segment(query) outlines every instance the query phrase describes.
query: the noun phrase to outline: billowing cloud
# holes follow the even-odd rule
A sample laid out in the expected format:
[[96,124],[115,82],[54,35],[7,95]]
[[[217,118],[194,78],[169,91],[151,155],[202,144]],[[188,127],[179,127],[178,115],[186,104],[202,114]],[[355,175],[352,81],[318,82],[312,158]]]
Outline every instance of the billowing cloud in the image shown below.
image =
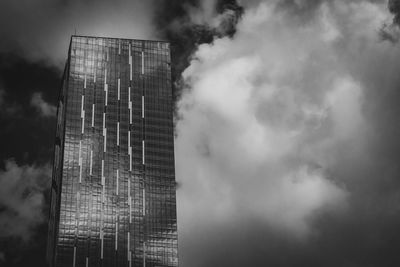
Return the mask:
[[[233,40],[226,38],[217,40],[211,45],[200,45],[191,66],[182,74],[190,89],[180,102],[180,109],[183,120],[178,122],[177,156],[191,160],[182,164],[189,168],[180,170],[179,177],[189,179],[188,184],[204,189],[197,191],[200,195],[190,194],[195,202],[201,194],[210,205],[203,205],[209,209],[209,217],[222,217],[229,222],[241,210],[249,212],[252,208],[254,213],[279,226],[286,225],[302,234],[306,231],[305,218],[324,204],[337,204],[344,200],[346,192],[324,175],[337,142],[346,142],[363,121],[360,115],[361,92],[357,82],[342,73],[334,58],[326,55],[331,54],[329,43],[333,37],[317,26],[301,31],[291,30],[284,16],[273,16],[273,5],[262,4],[256,9],[248,11],[238,27],[238,32]],[[215,213],[208,207],[217,202]],[[313,166],[318,166],[322,171],[316,171]]]
[[[178,192],[178,207],[181,253],[184,266],[264,266],[268,263],[274,266],[290,266],[310,256],[307,266],[319,266],[328,262],[358,266],[358,252],[349,248],[345,257],[338,259],[332,251],[318,250],[314,244],[326,242],[326,248],[333,246],[332,233],[340,230],[346,232],[364,217],[369,225],[359,231],[368,233],[374,223],[365,212],[367,201],[381,203],[384,194],[378,193],[374,197],[366,195],[380,179],[362,169],[372,161],[382,162],[378,155],[370,152],[372,147],[382,145],[382,141],[374,138],[376,120],[369,115],[376,99],[370,98],[381,88],[372,82],[383,78],[385,70],[373,73],[375,59],[382,63],[399,50],[380,40],[378,32],[383,22],[390,18],[385,3],[364,1],[314,1],[310,9],[293,8],[294,1],[279,2],[253,1],[246,9],[233,38],[216,38],[213,43],[200,45],[183,77],[186,87],[178,104],[177,138],[176,143],[177,177],[182,186]],[[271,255],[280,246],[296,258],[290,261],[283,254]],[[275,240],[275,245],[268,243],[268,239]],[[325,255],[313,258],[310,254]],[[344,237],[342,244],[350,241]],[[332,218],[327,223],[324,218]]]
[[39,111],[42,116],[47,117],[54,117],[56,114],[57,108],[51,104],[46,102],[42,97],[42,94],[38,92],[35,92],[32,96],[30,104],[36,109]]
[[0,239],[9,238],[19,238],[26,241],[30,239],[36,227],[40,224],[44,222],[46,217],[43,213],[44,205],[44,191],[48,188],[50,180],[50,167],[47,165],[43,166],[25,165],[20,166],[11,159],[5,162],[5,169],[0,171],[0,206],[2,211],[0,214]]

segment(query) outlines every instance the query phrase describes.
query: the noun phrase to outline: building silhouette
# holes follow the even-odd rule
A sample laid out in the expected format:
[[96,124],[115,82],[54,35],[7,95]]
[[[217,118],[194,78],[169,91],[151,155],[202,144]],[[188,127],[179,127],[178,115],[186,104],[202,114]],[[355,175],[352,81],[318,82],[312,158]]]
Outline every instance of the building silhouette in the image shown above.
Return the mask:
[[47,256],[49,266],[64,267],[109,266],[130,266],[178,266],[177,247],[176,189],[174,169],[173,110],[169,44],[165,42],[79,36],[72,36],[62,82],[58,106],[56,138],[52,183]]

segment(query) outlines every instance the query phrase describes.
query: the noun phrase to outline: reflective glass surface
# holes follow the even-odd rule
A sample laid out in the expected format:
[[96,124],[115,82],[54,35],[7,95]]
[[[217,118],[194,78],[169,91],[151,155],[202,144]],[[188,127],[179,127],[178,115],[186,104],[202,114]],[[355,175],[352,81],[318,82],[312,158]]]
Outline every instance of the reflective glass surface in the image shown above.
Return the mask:
[[171,85],[169,44],[164,42],[77,36],[72,36],[60,96],[53,173],[48,243],[48,259],[51,266],[178,266],[177,247],[176,194],[174,168],[173,118],[172,89]]

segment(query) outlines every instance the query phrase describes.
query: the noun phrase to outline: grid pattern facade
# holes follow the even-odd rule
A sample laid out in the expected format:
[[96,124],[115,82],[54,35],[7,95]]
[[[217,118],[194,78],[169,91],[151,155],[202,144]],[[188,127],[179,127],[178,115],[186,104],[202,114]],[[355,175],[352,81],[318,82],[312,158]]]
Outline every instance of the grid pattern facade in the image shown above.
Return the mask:
[[59,99],[55,151],[53,170],[48,242],[48,265],[59,267],[121,266],[178,266],[177,248],[176,187],[174,170],[173,113],[169,44],[164,42],[78,36],[72,36]]

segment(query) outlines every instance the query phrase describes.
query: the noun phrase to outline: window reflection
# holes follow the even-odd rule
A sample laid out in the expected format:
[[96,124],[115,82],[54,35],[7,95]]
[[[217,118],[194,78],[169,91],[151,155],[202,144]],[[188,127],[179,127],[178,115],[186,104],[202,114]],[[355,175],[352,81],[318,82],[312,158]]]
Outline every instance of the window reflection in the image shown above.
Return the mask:
[[[91,266],[144,266],[144,260],[146,266],[177,266],[177,240],[172,109],[172,92],[170,74],[169,44],[163,42],[74,36],[71,41],[69,56],[63,78],[63,84],[60,96],[57,132],[60,149],[56,149],[49,231],[48,256],[51,266]],[[81,171],[82,179],[78,179]],[[80,128],[84,125],[84,131]],[[102,184],[102,172],[104,177]]]

